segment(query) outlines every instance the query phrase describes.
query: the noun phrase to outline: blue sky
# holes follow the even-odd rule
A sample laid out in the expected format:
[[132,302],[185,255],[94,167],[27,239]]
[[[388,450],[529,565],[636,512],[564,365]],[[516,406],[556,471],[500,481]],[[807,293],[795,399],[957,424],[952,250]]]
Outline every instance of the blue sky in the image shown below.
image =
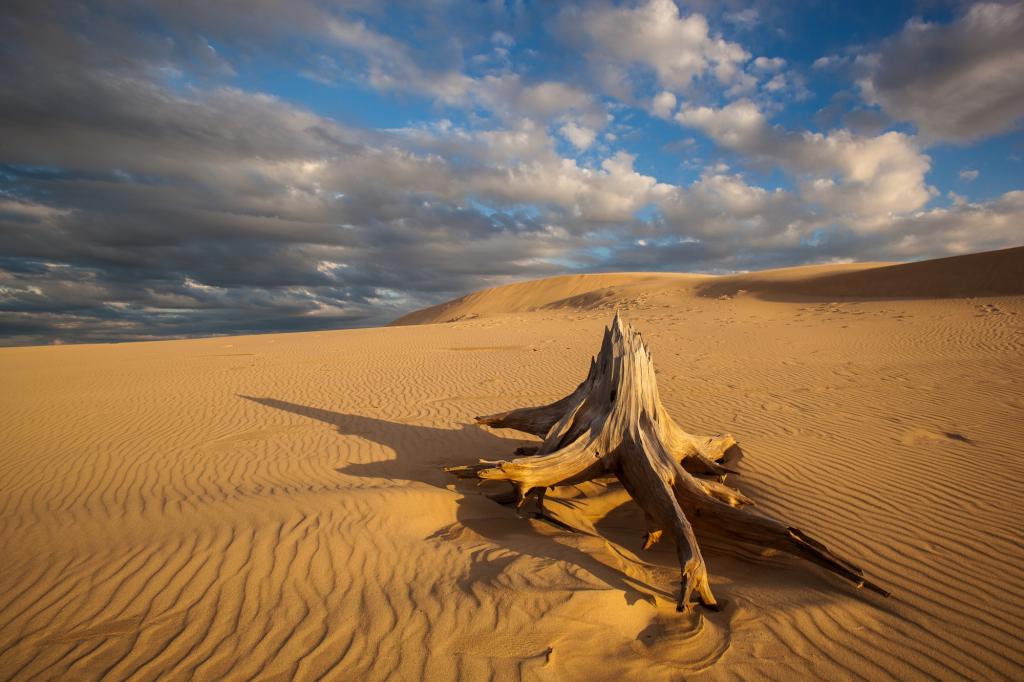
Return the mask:
[[670,0],[566,3],[167,2],[9,2],[0,16],[5,82],[0,89],[0,334],[7,343],[118,340],[378,324],[416,307],[505,282],[575,271],[644,270],[723,272],[819,262],[920,259],[1016,245],[1023,241],[1024,8],[1018,3],[675,3]]

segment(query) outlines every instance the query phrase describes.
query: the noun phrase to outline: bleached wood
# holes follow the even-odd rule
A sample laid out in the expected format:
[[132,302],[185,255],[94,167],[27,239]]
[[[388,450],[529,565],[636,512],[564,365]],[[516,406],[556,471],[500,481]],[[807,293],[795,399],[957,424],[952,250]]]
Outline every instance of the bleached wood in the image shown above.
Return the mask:
[[445,469],[458,476],[486,480],[506,480],[514,485],[519,506],[531,494],[543,505],[543,494],[549,487],[574,484],[600,477],[616,476],[646,515],[645,550],[668,532],[675,542],[681,573],[681,588],[677,608],[689,611],[693,592],[706,607],[717,608],[706,566],[688,517],[699,517],[702,526],[749,543],[778,549],[812,561],[849,580],[888,597],[888,592],[863,577],[863,571],[799,530],[748,507],[754,502],[723,482],[732,469],[725,462],[739,449],[732,436],[697,436],[687,433],[670,417],[660,401],[651,354],[638,333],[616,314],[584,381],[571,394],[549,405],[519,409],[476,418],[479,423],[498,428],[512,428],[544,438],[535,454],[499,462],[482,461],[478,464]]

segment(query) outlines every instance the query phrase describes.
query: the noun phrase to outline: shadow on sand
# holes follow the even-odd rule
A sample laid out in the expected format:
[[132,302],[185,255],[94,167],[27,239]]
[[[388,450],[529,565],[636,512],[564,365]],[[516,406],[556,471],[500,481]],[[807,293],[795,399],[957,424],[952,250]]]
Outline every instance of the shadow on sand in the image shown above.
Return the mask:
[[[364,416],[331,411],[271,398],[240,395],[240,397],[267,407],[288,412],[331,425],[342,435],[362,438],[386,447],[395,453],[394,459],[376,462],[348,464],[336,470],[346,475],[382,479],[415,481],[450,491],[457,490],[463,495],[458,501],[457,524],[439,531],[426,539],[456,540],[462,527],[493,543],[519,554],[547,561],[564,561],[584,569],[609,587],[623,592],[627,603],[632,604],[638,600],[653,601],[653,594],[674,601],[675,595],[662,588],[631,578],[571,545],[579,534],[544,521],[519,517],[515,510],[489,499],[488,494],[504,492],[507,486],[482,488],[469,481],[456,479],[442,471],[442,467],[483,459],[508,459],[518,446],[536,442],[522,439],[502,438],[477,425],[462,425],[456,429],[438,428],[390,421]],[[472,564],[467,577],[460,587],[468,591],[474,583],[489,581],[501,566],[492,561],[486,566]],[[556,541],[553,536],[560,535],[571,544]]]
[[[442,467],[485,459],[509,459],[517,447],[537,441],[499,437],[482,426],[464,424],[455,429],[436,428],[326,410],[275,399],[241,395],[247,400],[329,424],[342,435],[366,439],[394,451],[395,458],[383,461],[348,464],[335,470],[349,476],[420,482],[459,494],[457,522],[424,539],[458,542],[466,530],[507,550],[545,562],[562,561],[583,569],[610,588],[621,591],[630,606],[640,599],[654,604],[655,596],[675,603],[675,581],[652,585],[596,558],[602,554],[618,567],[635,563],[615,548],[616,544],[639,557],[644,524],[642,513],[615,482],[609,489],[623,500],[597,512],[602,515],[591,519],[593,531],[572,529],[561,523],[522,517],[511,507],[498,504],[488,496],[508,491],[500,482],[478,486],[472,481],[456,479],[442,471]],[[836,599],[842,594],[865,600],[865,593],[791,556],[749,546],[717,534],[705,534],[699,526],[696,530],[703,552],[725,583],[741,582],[755,590],[785,590],[784,600],[772,608],[796,607],[801,603],[813,603],[827,594]],[[469,593],[475,585],[493,583],[513,557],[496,560],[477,554],[478,546],[470,551],[468,575],[458,586]],[[661,542],[650,552],[643,552],[643,564],[678,571],[672,542]],[[560,499],[549,495],[547,501],[568,508],[577,507],[582,499]],[[871,599],[876,606],[888,611],[895,609],[895,601]],[[784,587],[813,588],[796,596]],[[719,599],[724,611],[729,611],[730,598]],[[592,497],[582,504],[595,505]],[[533,516],[524,509],[522,516]]]

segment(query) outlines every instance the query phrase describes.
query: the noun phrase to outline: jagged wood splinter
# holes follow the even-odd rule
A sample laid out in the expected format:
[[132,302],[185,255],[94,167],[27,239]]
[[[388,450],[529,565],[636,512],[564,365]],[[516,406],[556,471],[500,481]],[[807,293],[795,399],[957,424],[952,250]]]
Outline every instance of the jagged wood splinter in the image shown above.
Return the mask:
[[862,570],[799,530],[748,507],[754,502],[724,483],[729,454],[739,451],[732,436],[708,437],[690,435],[673,421],[660,401],[651,354],[638,333],[616,314],[610,329],[606,329],[599,354],[592,361],[587,377],[571,394],[549,405],[522,409],[476,418],[479,423],[498,428],[512,428],[544,438],[534,455],[504,461],[446,468],[458,477],[510,481],[515,487],[518,507],[532,493],[543,506],[543,495],[549,487],[575,484],[597,478],[615,476],[645,513],[648,526],[644,548],[649,549],[667,530],[675,540],[682,580],[677,610],[690,610],[693,591],[704,606],[717,608],[704,561],[689,518],[698,518],[701,526],[755,545],[775,548],[812,561],[855,583],[888,597],[887,591],[865,579]]

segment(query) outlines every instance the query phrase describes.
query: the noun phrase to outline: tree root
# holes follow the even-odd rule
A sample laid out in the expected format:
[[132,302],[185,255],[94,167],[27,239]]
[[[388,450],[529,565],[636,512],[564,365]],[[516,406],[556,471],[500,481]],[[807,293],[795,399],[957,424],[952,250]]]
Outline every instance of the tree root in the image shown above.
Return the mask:
[[681,586],[677,610],[688,611],[696,599],[707,608],[717,608],[704,559],[689,518],[699,519],[700,525],[747,543],[778,549],[815,563],[859,586],[889,597],[889,592],[864,577],[862,570],[803,532],[751,508],[755,502],[724,483],[727,474],[736,473],[732,460],[741,454],[732,436],[696,436],[686,432],[672,420],[660,401],[651,356],[640,335],[616,316],[585,379],[571,394],[549,405],[520,409],[476,418],[478,422],[495,428],[512,428],[544,438],[538,448],[522,448],[516,453],[526,455],[512,460],[451,467],[445,470],[462,478],[509,481],[514,487],[517,509],[531,494],[537,497],[541,516],[546,516],[542,505],[547,488],[615,475],[644,512],[648,527],[643,542],[647,550],[667,531],[674,539],[681,573]]

